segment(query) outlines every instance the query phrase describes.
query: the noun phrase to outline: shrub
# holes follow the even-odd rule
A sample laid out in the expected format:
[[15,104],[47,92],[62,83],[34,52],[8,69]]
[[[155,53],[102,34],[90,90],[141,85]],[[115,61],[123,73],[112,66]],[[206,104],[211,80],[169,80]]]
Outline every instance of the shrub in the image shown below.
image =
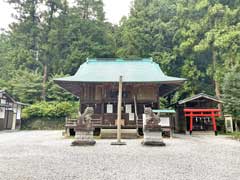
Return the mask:
[[31,105],[23,109],[23,111],[22,115],[23,119],[36,118],[36,117],[40,118],[44,117],[45,118],[54,118],[70,116],[70,115],[75,114],[78,112],[79,104],[78,102],[40,102]]

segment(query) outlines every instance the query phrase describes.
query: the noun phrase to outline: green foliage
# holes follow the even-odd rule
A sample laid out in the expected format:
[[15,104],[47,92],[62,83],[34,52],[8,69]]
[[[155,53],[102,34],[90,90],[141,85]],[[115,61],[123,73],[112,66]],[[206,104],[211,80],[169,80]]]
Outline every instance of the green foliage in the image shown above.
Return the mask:
[[223,97],[225,112],[231,114],[234,118],[235,119],[240,119],[240,90],[239,92],[240,86],[240,75],[239,70],[236,69],[231,72],[227,73],[224,79],[223,88]]
[[[0,37],[0,89],[6,89],[20,101],[28,103],[36,103],[42,100],[51,101],[73,101],[77,99],[53,83],[53,78],[74,74],[87,57],[153,57],[167,75],[182,77],[189,79],[173,98],[175,100],[201,92],[219,96],[223,93],[226,100],[225,109],[230,113],[237,115],[233,107],[240,106],[233,101],[239,97],[236,88],[229,90],[226,86],[234,86],[230,81],[238,76],[238,72],[228,73],[240,64],[240,0],[133,0],[129,17],[123,17],[119,26],[106,22],[104,13],[102,0],[76,0],[75,4],[69,6],[67,0],[6,0],[16,8],[16,22],[10,25],[10,30],[2,33]],[[43,103],[40,111],[36,110],[41,116],[52,117],[54,107]],[[43,110],[45,105],[49,108],[50,112]]]
[[46,118],[40,117],[42,118],[37,118],[25,119],[22,121],[21,128],[23,130],[60,130],[64,129],[65,123],[65,118],[62,117],[58,118]]
[[159,97],[159,105],[160,107],[158,108],[163,109],[167,108],[168,103],[166,98],[161,97],[160,99]]
[[19,100],[28,103],[34,103],[41,100],[54,101],[63,101],[76,100],[76,98],[60,88],[53,82],[53,78],[63,76],[72,75],[88,57],[113,57],[115,46],[111,24],[104,21],[103,2],[98,0],[84,1],[78,0],[76,4],[72,7],[69,6],[66,0],[34,0],[30,1],[22,0],[7,0],[15,7],[17,22],[10,25],[10,30],[1,34],[0,39],[0,89],[5,89],[12,94]]
[[234,132],[230,134],[234,139],[240,140],[240,132]]
[[72,95],[72,94],[61,88],[54,82],[55,77],[56,78],[67,76],[62,73],[61,74],[57,74],[51,77],[48,82],[47,85],[47,100],[50,101],[75,101],[78,99]]
[[41,92],[42,82],[42,78],[41,74],[39,74],[37,70],[33,72],[26,70],[15,70],[15,71],[12,76],[12,78],[9,82],[10,89],[9,92],[20,101],[28,103],[31,103],[42,100],[41,99]]
[[240,35],[239,23],[240,1],[229,1],[215,0],[217,1],[201,0],[182,1],[174,0],[170,1],[166,0],[135,0],[133,4],[129,18],[122,19],[121,25],[116,32],[117,35],[116,40],[118,48],[117,55],[124,57],[139,57],[137,56],[147,57],[152,56],[161,66],[164,71],[169,75],[185,77],[189,81],[184,85],[184,89],[177,96],[184,96],[201,92],[205,92],[209,94],[213,94],[220,96],[221,90],[220,85],[223,81],[224,75],[228,68],[227,66],[232,66],[238,63],[239,55],[239,33]]
[[23,109],[23,119],[38,118],[42,118],[40,117],[47,118],[54,118],[70,116],[78,113],[79,103],[75,102],[41,102],[28,106]]

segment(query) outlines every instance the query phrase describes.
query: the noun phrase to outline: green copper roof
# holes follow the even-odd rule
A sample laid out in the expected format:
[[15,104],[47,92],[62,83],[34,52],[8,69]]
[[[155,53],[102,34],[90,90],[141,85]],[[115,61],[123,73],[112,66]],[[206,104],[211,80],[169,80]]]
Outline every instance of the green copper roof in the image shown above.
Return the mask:
[[129,60],[121,59],[110,59],[104,58],[106,59],[87,59],[87,61],[81,65],[76,74],[72,76],[55,79],[56,82],[60,81],[69,82],[119,82],[119,75],[123,76],[123,82],[182,82],[186,80],[183,78],[178,78],[165,75],[162,71],[157,63],[153,62],[151,58],[147,59],[127,59]]

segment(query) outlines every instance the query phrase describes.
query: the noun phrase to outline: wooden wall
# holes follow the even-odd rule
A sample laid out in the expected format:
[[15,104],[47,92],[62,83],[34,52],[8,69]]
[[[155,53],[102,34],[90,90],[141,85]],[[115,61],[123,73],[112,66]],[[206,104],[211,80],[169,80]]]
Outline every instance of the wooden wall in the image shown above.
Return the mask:
[[12,129],[20,128],[21,122],[21,105],[17,104],[9,95],[4,92],[0,92],[0,130],[9,129],[9,130]]
[[[102,124],[109,125],[115,125],[115,120],[117,117],[117,109],[118,87],[118,83],[106,83],[102,84],[82,84],[80,88],[80,98],[81,108],[80,110],[82,114],[87,106],[94,107],[95,117],[102,120]],[[136,119],[134,101],[134,96],[136,97],[138,117],[140,120],[144,111],[144,107],[151,107],[157,110],[159,103],[158,104],[159,99],[158,92],[159,90],[158,85],[152,84],[123,84],[123,95],[122,101],[123,99],[122,108],[123,106],[122,113],[123,119],[126,119],[125,124],[130,125],[136,125]],[[129,115],[126,111],[126,105],[131,105],[132,113],[134,113],[134,120],[129,120]],[[112,104],[113,109],[113,113],[107,113],[107,104]]]

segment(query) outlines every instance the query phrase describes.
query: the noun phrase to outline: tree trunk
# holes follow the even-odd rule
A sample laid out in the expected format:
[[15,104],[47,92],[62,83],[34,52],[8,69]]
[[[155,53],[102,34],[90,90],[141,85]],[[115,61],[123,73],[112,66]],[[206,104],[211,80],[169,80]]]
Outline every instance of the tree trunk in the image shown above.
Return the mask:
[[239,130],[237,122],[237,120],[233,121],[235,122],[235,131],[238,132]]
[[[220,99],[221,95],[220,89],[220,85],[218,81],[213,77],[214,84],[215,88],[215,94],[218,99]],[[212,56],[213,70],[215,73],[216,69],[216,62],[217,64],[216,56],[216,52],[213,47],[212,50],[213,48],[212,52]],[[222,112],[222,104],[219,103],[218,106],[219,110],[220,108],[221,115],[223,115]]]
[[48,65],[44,64],[43,71],[43,75],[42,90],[42,100],[45,101],[46,99],[46,88],[47,74],[47,66]]

